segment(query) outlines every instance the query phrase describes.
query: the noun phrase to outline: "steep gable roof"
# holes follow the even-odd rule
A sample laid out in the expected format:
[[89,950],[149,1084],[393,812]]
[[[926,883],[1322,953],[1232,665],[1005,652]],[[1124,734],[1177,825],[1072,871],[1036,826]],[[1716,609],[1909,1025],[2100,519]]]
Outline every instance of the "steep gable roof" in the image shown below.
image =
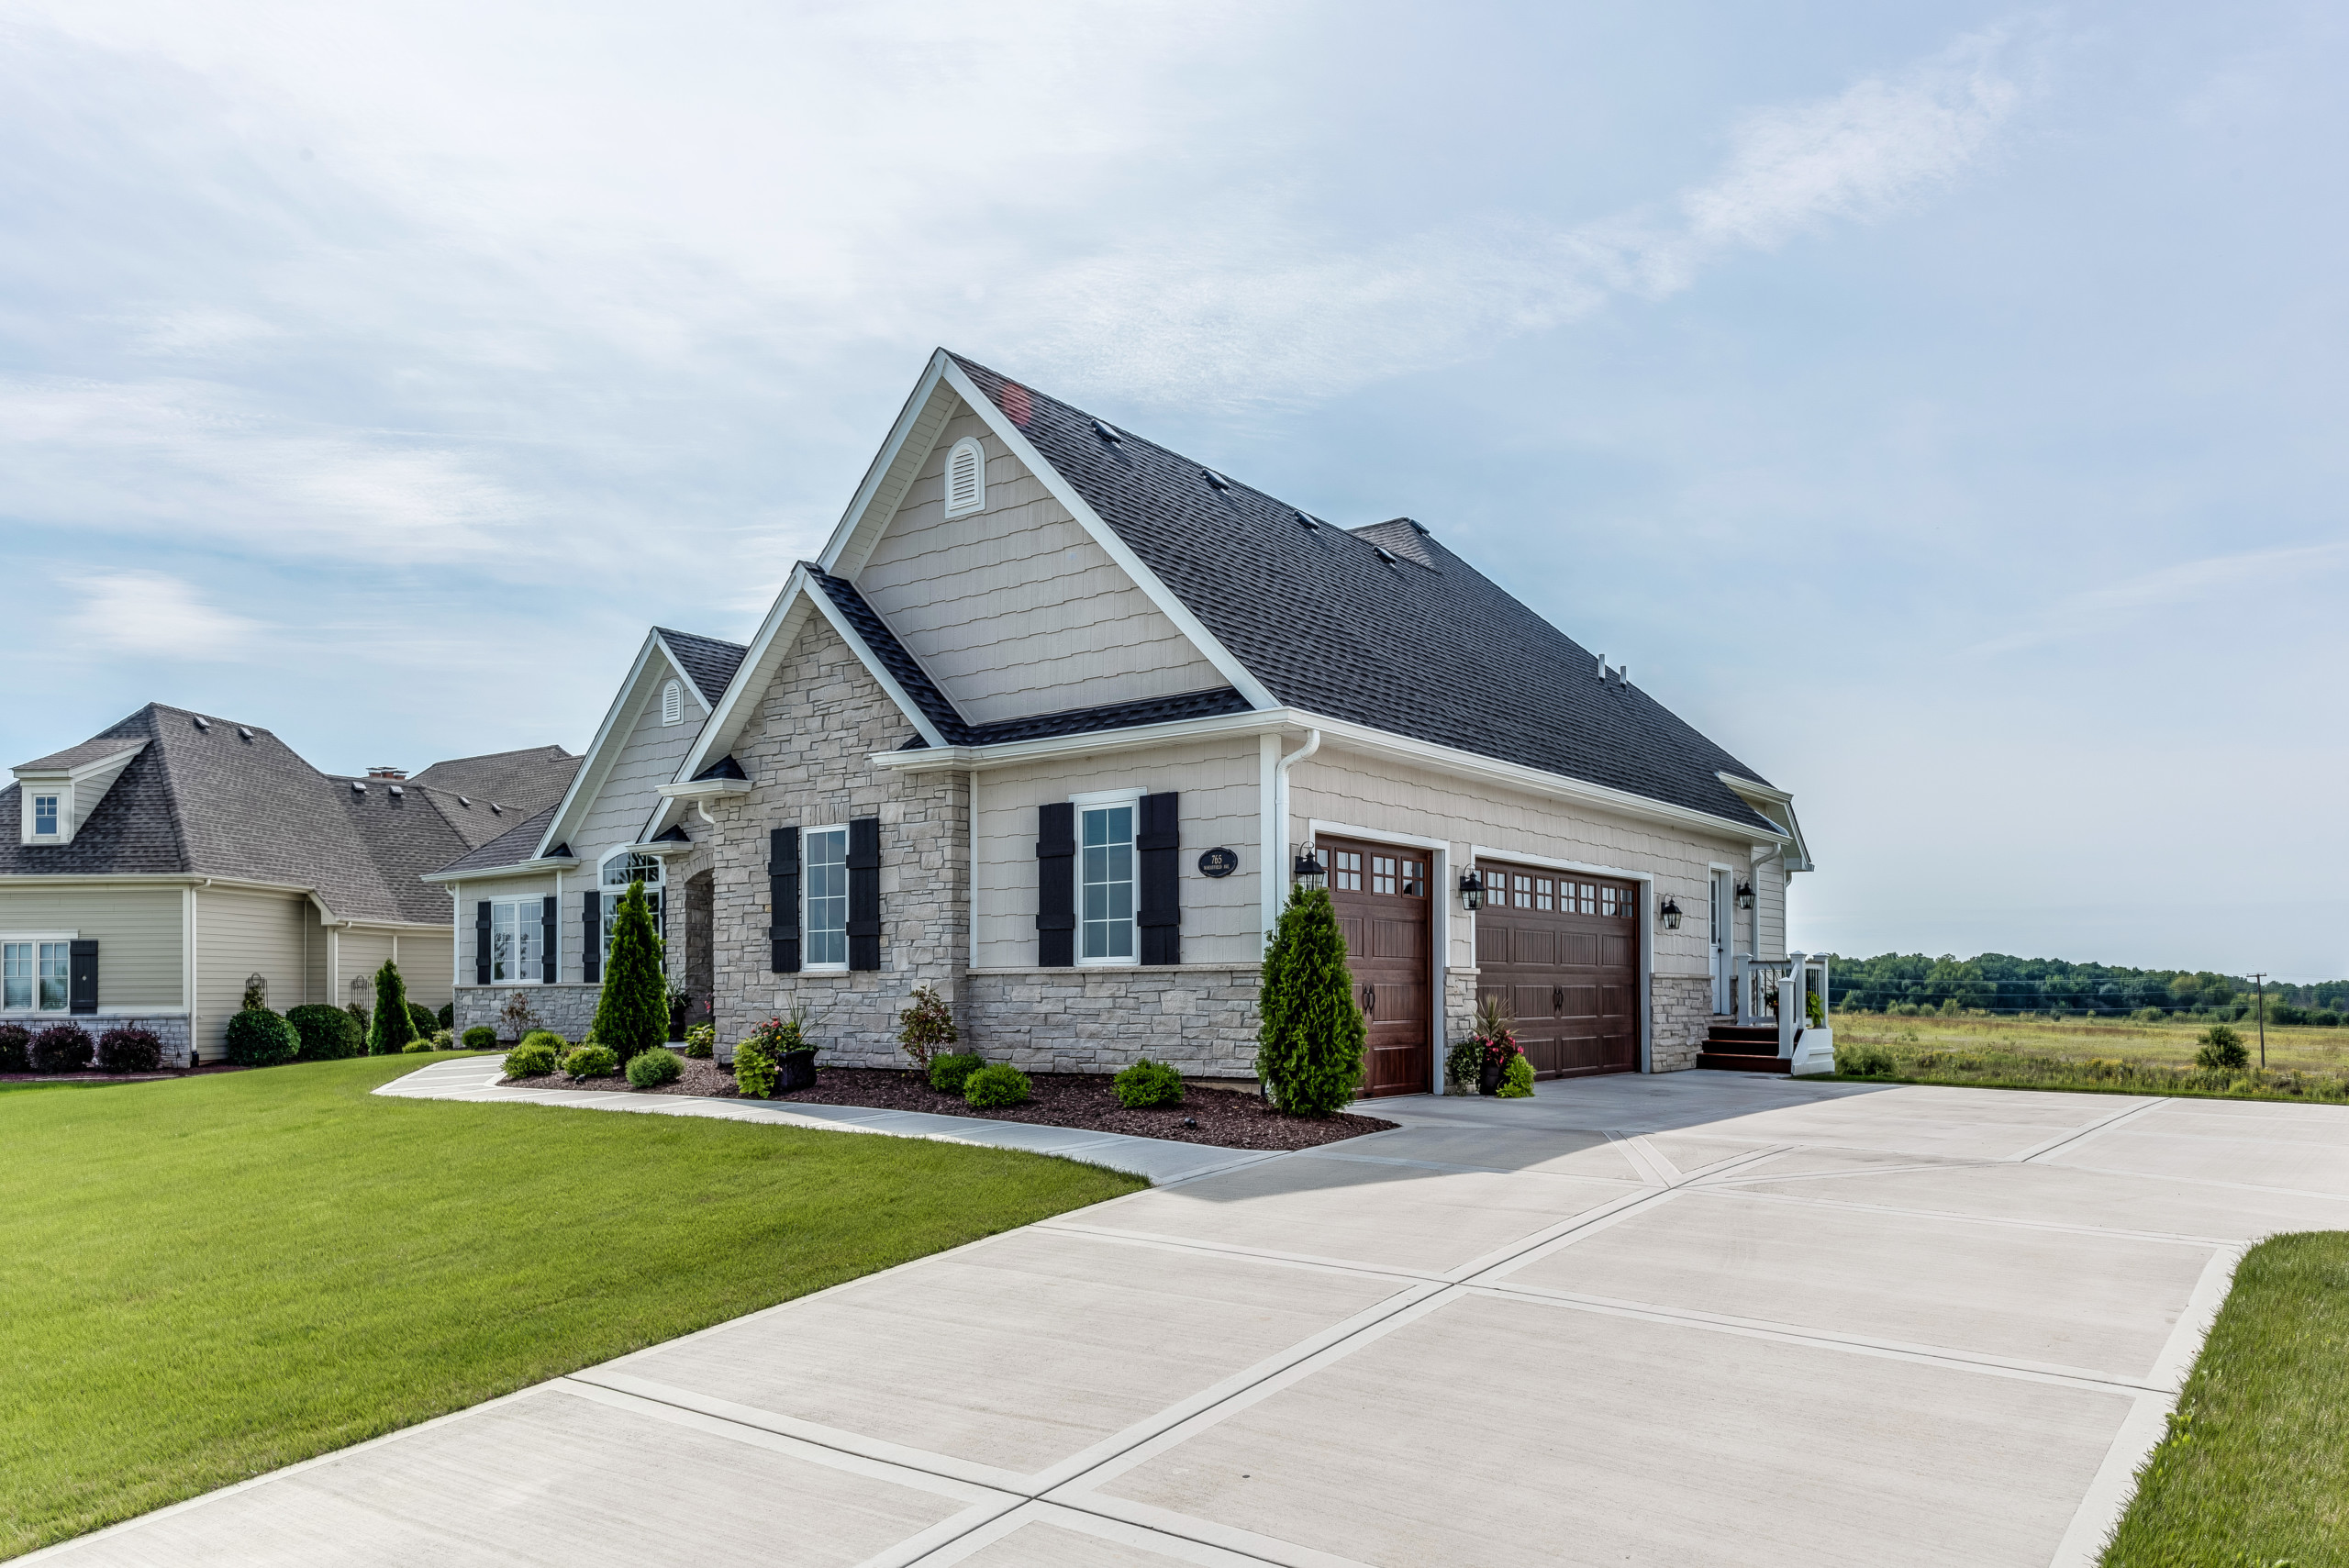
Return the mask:
[[666,628],[654,628],[654,631],[668,646],[674,661],[693,682],[706,706],[714,706],[739,668],[748,651],[743,645]]
[[1241,483],[1212,484],[1203,465],[960,356],[948,356],[996,410],[1232,657],[1281,704],[1597,784],[1729,820],[1781,831],[1717,775],[1725,773],[1761,782],[1760,776],[1636,687],[1601,677],[1598,658],[1405,518],[1350,533]]

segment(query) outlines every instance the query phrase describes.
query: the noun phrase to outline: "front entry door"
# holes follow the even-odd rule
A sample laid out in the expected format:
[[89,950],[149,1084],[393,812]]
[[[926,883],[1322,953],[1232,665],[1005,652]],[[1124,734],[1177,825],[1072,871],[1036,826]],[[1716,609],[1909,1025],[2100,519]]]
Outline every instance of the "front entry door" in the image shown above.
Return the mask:
[[1475,919],[1479,996],[1497,998],[1516,1019],[1516,1037],[1539,1078],[1636,1071],[1638,1063],[1638,896],[1633,885],[1586,875],[1489,863],[1479,867],[1487,896]]
[[1323,839],[1316,841],[1327,868],[1331,897],[1347,946],[1348,962],[1366,1028],[1364,1094],[1376,1095],[1429,1092],[1432,1080],[1431,1037],[1431,920],[1428,854],[1420,851]]
[[1734,1014],[1733,936],[1734,884],[1731,873],[1716,870],[1711,873],[1709,897],[1710,947],[1710,970],[1713,992],[1711,1009],[1716,1016]]

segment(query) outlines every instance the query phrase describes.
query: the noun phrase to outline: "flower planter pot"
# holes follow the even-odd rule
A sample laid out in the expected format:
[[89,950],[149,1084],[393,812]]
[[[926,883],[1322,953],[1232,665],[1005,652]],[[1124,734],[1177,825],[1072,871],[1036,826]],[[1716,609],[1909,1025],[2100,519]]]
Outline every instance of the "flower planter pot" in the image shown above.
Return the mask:
[[775,1088],[777,1093],[785,1093],[814,1086],[817,1077],[814,1051],[785,1052],[778,1060],[778,1075]]
[[1489,1060],[1481,1067],[1478,1082],[1478,1094],[1489,1096],[1497,1095],[1504,1070],[1503,1062]]

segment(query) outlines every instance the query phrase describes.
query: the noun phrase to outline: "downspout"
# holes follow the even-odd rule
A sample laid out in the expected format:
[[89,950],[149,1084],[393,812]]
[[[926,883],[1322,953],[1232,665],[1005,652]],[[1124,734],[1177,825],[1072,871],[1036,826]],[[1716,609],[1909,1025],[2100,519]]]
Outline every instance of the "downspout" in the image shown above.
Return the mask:
[[[1298,751],[1283,755],[1276,763],[1275,776],[1275,823],[1280,844],[1267,847],[1272,851],[1269,869],[1275,875],[1285,876],[1288,873],[1286,835],[1289,830],[1290,813],[1289,792],[1289,771],[1295,764],[1313,756],[1321,743],[1322,734],[1319,728],[1309,729],[1305,744]],[[1275,915],[1280,904],[1286,901],[1283,899],[1275,902]]]

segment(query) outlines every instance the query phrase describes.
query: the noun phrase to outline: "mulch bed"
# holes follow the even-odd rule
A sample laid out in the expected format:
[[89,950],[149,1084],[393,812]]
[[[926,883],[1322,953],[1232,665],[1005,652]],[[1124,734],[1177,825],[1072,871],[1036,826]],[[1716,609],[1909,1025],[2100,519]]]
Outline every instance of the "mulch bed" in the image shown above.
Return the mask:
[[[1108,1075],[1032,1073],[1033,1099],[1020,1106],[982,1111],[935,1089],[909,1071],[819,1066],[814,1087],[775,1097],[776,1102],[851,1106],[1073,1128],[1239,1149],[1283,1151],[1314,1147],[1393,1128],[1397,1123],[1346,1112],[1322,1119],[1287,1117],[1268,1109],[1254,1093],[1188,1084],[1184,1103],[1176,1107],[1130,1110],[1119,1105]],[[730,1071],[714,1062],[686,1059],[681,1081],[653,1091],[634,1091],[622,1076],[573,1082],[559,1073],[515,1081],[508,1086],[544,1089],[562,1088],[728,1097],[737,1094]]]

